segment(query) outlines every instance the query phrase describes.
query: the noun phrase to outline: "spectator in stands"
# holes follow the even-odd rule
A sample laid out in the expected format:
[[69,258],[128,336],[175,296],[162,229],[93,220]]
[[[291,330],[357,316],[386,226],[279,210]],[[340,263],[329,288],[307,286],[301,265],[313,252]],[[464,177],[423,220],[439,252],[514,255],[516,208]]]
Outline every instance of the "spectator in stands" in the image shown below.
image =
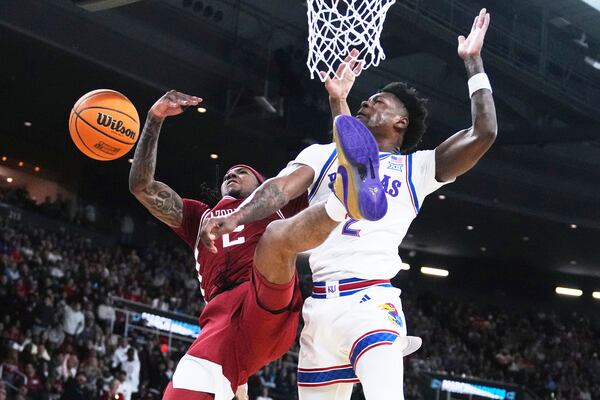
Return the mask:
[[88,400],[93,397],[92,393],[87,384],[87,378],[84,372],[78,372],[75,377],[69,377],[65,384],[63,395],[61,396],[61,400]]
[[118,366],[127,360],[127,352],[130,347],[127,337],[121,337],[118,341],[118,347],[114,351],[112,359],[112,368],[120,367]]
[[84,315],[81,311],[81,304],[79,301],[75,301],[72,308],[69,304],[65,305],[64,310],[63,329],[67,335],[76,336],[82,333],[85,327],[85,320]]
[[115,310],[113,306],[113,302],[112,297],[104,296],[103,299],[98,307],[97,311],[98,319],[103,322],[103,327],[112,327],[116,318],[116,314]]
[[51,328],[48,332],[48,339],[51,344],[56,348],[60,347],[65,339],[65,332],[62,325],[58,320],[55,315],[53,324]]
[[4,273],[8,279],[9,283],[13,283],[20,279],[21,278],[20,273],[17,268],[16,264],[14,261],[10,262],[10,261],[6,263]]
[[121,368],[126,374],[126,380],[131,384],[131,390],[132,394],[138,393],[139,389],[140,365],[140,361],[137,352],[133,347],[129,347],[126,354],[126,360],[121,362]]
[[258,400],[273,400],[273,398],[269,396],[269,388],[265,387],[264,387],[262,391],[262,394],[255,399]]
[[27,363],[25,370],[25,374],[27,378],[27,383],[26,385],[29,396],[37,396],[41,392],[43,388],[43,384],[41,379],[38,375],[32,363]]
[[103,391],[102,396],[101,394],[100,400],[125,400],[123,393],[119,392],[120,381],[116,378],[111,381],[109,386],[107,390]]
[[46,295],[44,298],[43,303],[37,303],[33,310],[34,321],[33,332],[37,334],[50,328],[54,319],[54,302],[52,296]]
[[128,380],[127,379],[126,372],[122,370],[121,370],[116,373],[116,378],[119,380],[120,384],[118,388],[118,392],[123,394],[125,400],[130,400],[132,399],[133,391],[133,387],[130,381]]

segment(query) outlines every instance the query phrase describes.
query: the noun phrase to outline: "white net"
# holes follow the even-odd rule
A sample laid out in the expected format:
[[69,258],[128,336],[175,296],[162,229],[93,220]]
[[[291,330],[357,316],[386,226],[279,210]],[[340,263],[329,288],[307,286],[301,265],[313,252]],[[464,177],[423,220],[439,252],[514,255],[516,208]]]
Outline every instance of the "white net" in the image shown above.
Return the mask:
[[[380,38],[387,11],[394,4],[396,0],[307,0],[307,10],[309,33],[308,39],[309,51],[307,65],[313,79],[315,74],[323,81],[318,71],[324,71],[329,76],[336,76],[340,79],[344,77],[336,74],[338,68],[344,61],[351,49],[355,48],[359,50],[359,54],[351,61],[358,61],[363,63],[363,69],[378,65],[380,61],[385,59],[385,55],[380,43]],[[343,71],[350,70],[344,67]]]

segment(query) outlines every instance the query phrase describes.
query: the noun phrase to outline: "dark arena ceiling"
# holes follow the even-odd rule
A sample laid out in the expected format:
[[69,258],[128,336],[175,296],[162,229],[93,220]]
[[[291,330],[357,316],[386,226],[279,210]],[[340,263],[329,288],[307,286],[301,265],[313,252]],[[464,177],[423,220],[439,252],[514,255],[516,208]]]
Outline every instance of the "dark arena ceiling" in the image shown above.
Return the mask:
[[[120,203],[137,207],[127,191],[128,157],[107,163],[90,160],[79,154],[68,137],[67,122],[71,106],[86,91],[109,87],[125,94],[135,103],[141,117],[163,92],[172,88],[205,98],[206,114],[190,111],[165,123],[160,142],[157,175],[185,196],[194,196],[201,181],[213,184],[226,167],[237,161],[250,163],[273,175],[306,144],[328,141],[330,120],[325,92],[318,80],[311,81],[306,66],[306,5],[300,0],[143,0],[101,11],[88,11],[80,5],[94,2],[63,0],[1,0],[0,5],[1,87],[2,97],[1,152],[35,162],[88,198],[94,198],[110,206]],[[433,148],[447,136],[470,125],[470,110],[463,68],[456,54],[456,36],[470,28],[472,16],[484,5],[493,17],[483,56],[493,86],[499,121],[498,142],[474,170],[429,198],[402,246],[402,256],[443,263],[454,258],[481,261],[498,267],[489,273],[551,271],[591,278],[600,288],[600,69],[600,37],[600,12],[581,0],[492,0],[486,1],[398,0],[388,15],[382,40],[388,58],[377,68],[369,69],[356,80],[351,107],[389,81],[407,80],[429,98],[430,127],[422,148]],[[276,114],[265,111],[254,99],[263,95],[276,107]],[[220,154],[217,162],[208,157],[211,153]]]

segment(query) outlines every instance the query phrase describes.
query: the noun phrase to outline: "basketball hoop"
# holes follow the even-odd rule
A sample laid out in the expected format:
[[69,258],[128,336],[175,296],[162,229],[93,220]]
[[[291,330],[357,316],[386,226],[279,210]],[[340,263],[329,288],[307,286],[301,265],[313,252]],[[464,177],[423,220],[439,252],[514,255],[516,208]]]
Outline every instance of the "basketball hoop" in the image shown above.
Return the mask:
[[315,73],[323,82],[326,78],[319,75],[319,71],[325,71],[328,76],[335,76],[340,80],[344,76],[337,76],[336,72],[339,65],[349,61],[343,61],[353,48],[359,49],[359,55],[351,60],[364,63],[362,69],[378,65],[380,61],[385,59],[385,55],[380,43],[380,38],[387,11],[394,4],[396,0],[307,0],[307,10],[309,34],[308,39],[309,51],[307,65],[311,74],[311,79],[314,79]]

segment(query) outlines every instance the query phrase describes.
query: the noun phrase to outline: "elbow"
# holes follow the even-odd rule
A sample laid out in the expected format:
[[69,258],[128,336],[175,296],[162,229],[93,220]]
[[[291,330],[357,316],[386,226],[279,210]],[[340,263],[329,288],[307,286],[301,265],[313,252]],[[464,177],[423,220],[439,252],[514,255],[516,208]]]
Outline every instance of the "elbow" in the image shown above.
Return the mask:
[[138,182],[132,181],[130,178],[129,183],[129,190],[131,194],[135,195],[140,192],[142,188],[141,187]]
[[129,179],[129,192],[135,196],[139,195],[147,186],[147,183],[142,181]]
[[493,123],[477,125],[473,126],[473,133],[479,142],[486,143],[489,147],[495,142],[497,135],[497,124]]
[[493,125],[495,126],[489,128],[482,132],[482,136],[485,141],[491,146],[495,141],[497,137],[497,126]]

